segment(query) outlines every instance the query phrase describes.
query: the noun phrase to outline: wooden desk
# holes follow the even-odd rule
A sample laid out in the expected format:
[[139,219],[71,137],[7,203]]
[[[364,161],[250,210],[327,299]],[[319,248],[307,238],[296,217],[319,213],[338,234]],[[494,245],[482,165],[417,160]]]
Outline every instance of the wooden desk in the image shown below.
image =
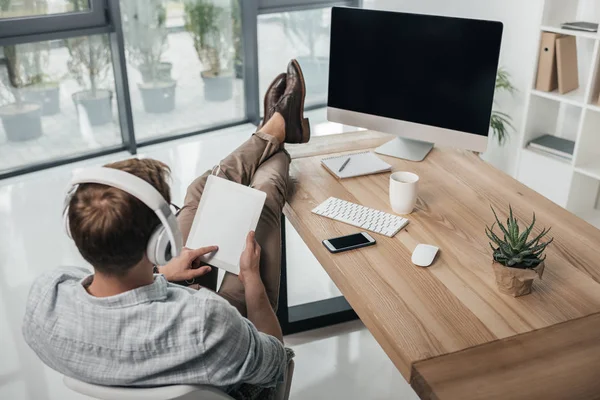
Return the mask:
[[[468,349],[600,312],[600,231],[468,152],[435,148],[421,164],[383,156],[384,160],[393,165],[393,171],[408,170],[421,176],[417,210],[409,216],[410,225],[393,238],[375,235],[378,245],[356,251],[333,255],[320,243],[324,239],[357,232],[357,228],[314,215],[309,211],[331,196],[392,213],[388,198],[389,173],[338,181],[319,164],[323,155],[375,147],[393,136],[363,132],[341,135],[335,138],[315,138],[314,143],[303,148],[291,146],[289,150],[293,157],[291,174],[296,184],[295,192],[285,209],[285,215],[404,377],[410,381],[415,363]],[[533,294],[517,299],[497,292],[491,264],[491,254],[484,228],[493,222],[491,204],[503,218],[510,203],[520,221],[529,222],[534,210],[538,221],[537,230],[551,226],[555,242],[549,247],[543,280],[535,282]],[[417,243],[437,244],[442,250],[433,266],[425,269],[414,266],[409,259]],[[434,381],[435,371],[420,377]]]

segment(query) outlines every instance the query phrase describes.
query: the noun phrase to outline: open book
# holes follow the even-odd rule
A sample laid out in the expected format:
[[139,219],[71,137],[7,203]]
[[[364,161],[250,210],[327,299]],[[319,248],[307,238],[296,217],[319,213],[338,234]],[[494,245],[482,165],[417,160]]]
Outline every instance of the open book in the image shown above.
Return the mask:
[[261,191],[227,180],[212,175],[209,176],[196,213],[186,245],[190,250],[213,245],[220,247],[218,251],[201,258],[202,262],[238,275],[240,257],[245,248],[246,238],[249,232],[256,229],[267,195]]

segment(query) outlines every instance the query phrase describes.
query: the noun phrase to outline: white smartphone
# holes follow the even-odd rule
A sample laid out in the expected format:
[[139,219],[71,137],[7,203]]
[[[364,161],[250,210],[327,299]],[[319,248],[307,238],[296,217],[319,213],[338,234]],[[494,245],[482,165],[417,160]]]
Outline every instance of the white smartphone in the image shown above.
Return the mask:
[[375,239],[365,232],[324,240],[322,242],[327,249],[332,253],[337,253],[345,251],[359,248],[369,246],[376,244]]

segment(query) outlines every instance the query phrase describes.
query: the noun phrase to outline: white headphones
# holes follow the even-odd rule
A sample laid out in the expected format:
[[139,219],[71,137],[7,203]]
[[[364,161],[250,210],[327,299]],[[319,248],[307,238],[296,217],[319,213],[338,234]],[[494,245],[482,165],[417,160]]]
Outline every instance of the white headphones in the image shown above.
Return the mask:
[[[74,193],[76,186],[80,184],[91,183],[103,184],[123,190],[141,201],[156,213],[161,223],[152,234],[148,243],[146,253],[149,260],[155,265],[166,265],[171,258],[179,256],[183,246],[183,239],[175,216],[172,212],[169,205],[158,191],[151,184],[132,174],[117,169],[102,167],[98,167],[80,170],[75,172],[70,183],[71,187],[70,193]],[[69,236],[68,209],[65,213],[67,231]]]

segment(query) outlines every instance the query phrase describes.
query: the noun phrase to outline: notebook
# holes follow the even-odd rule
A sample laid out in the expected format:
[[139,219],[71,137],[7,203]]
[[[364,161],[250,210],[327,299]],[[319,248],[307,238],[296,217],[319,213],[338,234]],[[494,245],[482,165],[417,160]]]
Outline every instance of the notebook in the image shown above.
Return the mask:
[[219,250],[207,256],[201,257],[201,261],[214,267],[239,275],[239,263],[240,257],[245,248],[246,239],[249,232],[256,229],[266,198],[266,193],[234,182],[211,175],[207,180],[191,229],[187,242],[186,247],[193,249],[214,245],[219,246]]
[[[386,172],[391,170],[391,165],[382,160],[372,152],[362,152],[360,153],[350,154],[326,158],[321,160],[322,165],[332,174],[339,179],[355,177]],[[338,171],[349,158],[349,161],[341,172]]]
[[587,22],[581,21],[578,21],[574,22],[569,22],[561,24],[561,28],[566,29],[576,30],[590,32],[597,32],[598,30],[598,26],[600,26],[596,23]]
[[557,137],[552,135],[547,134],[539,137],[529,142],[528,147],[571,160],[574,152],[575,142],[573,141]]

